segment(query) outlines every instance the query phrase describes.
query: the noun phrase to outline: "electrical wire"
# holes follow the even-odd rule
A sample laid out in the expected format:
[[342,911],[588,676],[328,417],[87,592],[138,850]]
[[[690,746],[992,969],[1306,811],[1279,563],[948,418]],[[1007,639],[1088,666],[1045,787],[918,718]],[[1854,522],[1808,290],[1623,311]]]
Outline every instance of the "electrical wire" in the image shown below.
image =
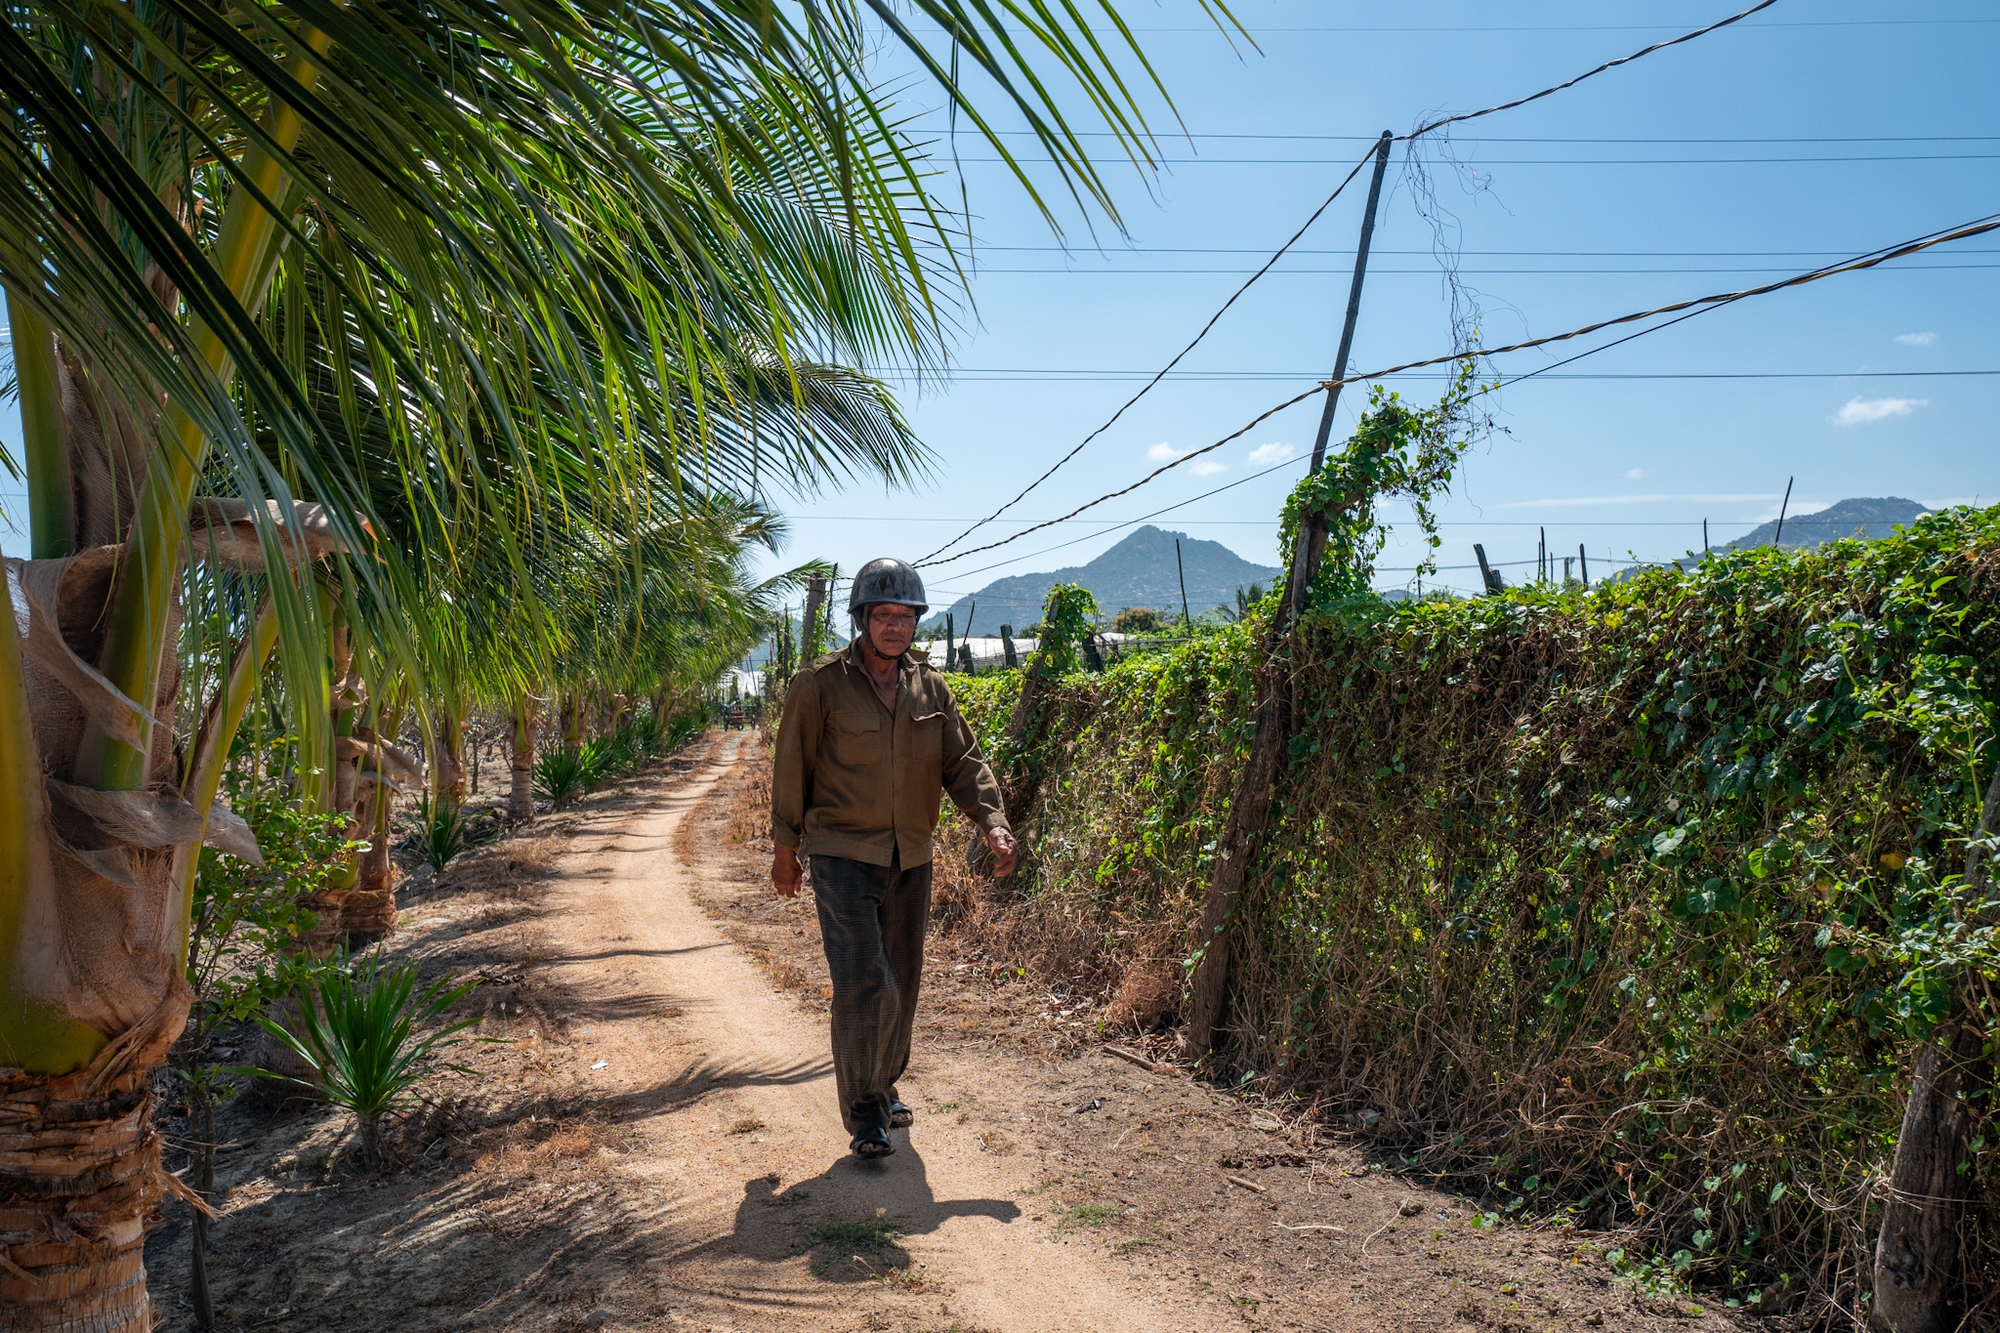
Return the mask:
[[1446,127],[1524,106],[1566,90],[1602,73],[1636,61],[1656,52],[1691,41],[1742,21],[1775,4],[1778,0],[1762,0],[1749,8],[1703,28],[1646,47],[1630,55],[1614,59],[1565,82],[1524,97],[1472,112],[1449,115],[1428,123],[1407,135],[1399,136],[1399,140],[1413,139]]
[[[1571,381],[1798,380],[1822,380],[1868,378],[1959,378],[2000,376],[2000,369],[1969,369],[1961,370],[1807,372],[1579,372],[1547,375],[1549,379]],[[957,368],[954,375],[976,376],[972,383],[1046,382],[1059,383],[1124,382],[1150,375],[1150,371],[978,368]],[[1185,382],[1294,382],[1308,377],[1312,371],[1185,371],[1172,378]],[[929,371],[907,368],[878,368],[870,373],[885,379],[928,377]],[[1448,371],[1427,378],[1449,379]]]
[[[1999,155],[1988,153],[1896,153],[1888,154],[1825,154],[1813,156],[1639,157],[1591,158],[1466,159],[1462,165],[1474,168],[1503,165],[1560,166],[1750,165],[1856,163],[1911,163],[1991,160]],[[1160,157],[1153,160],[1158,166],[1279,165],[1333,165],[1345,160],[1319,157],[1228,157],[1199,155],[1185,158]],[[966,157],[959,160],[972,164],[1000,164],[1005,158]]]
[[986,518],[972,525],[919,560],[918,567],[955,545],[977,530],[1004,514],[1122,418],[1125,412],[1144,397],[1199,345],[1228,310],[1285,255],[1292,245],[1301,238],[1355,178],[1369,159],[1365,155],[1332,192],[1280,248],[1236,290],[1209,319],[1195,337],[1137,392],[1127,400],[1106,420],[1019,493]]
[[[1747,274],[1789,271],[1775,266],[1709,267],[1504,268],[1460,268],[1460,274],[1487,276],[1545,275],[1550,276],[1646,276],[1700,274]],[[981,276],[1042,275],[1105,277],[1138,276],[1199,276],[1236,275],[1251,271],[1239,268],[1153,267],[1078,268],[1074,267],[1006,268],[981,268]],[[1984,270],[2000,268],[2000,264],[1989,262],[1921,265],[1898,271],[1913,272]],[[1436,268],[1371,268],[1368,276],[1436,276]],[[1339,268],[1296,268],[1286,270],[1287,276],[1344,275],[1351,270]]]
[[[1378,139],[1354,166],[1340,184],[1260,270],[1242,285],[1203,327],[1194,339],[1151,381],[1117,410],[1112,417],[988,518],[977,523],[915,562],[920,568],[1012,508],[1118,420],[1206,337],[1227,310],[1285,255],[1286,251],[1310,228],[1377,152],[1382,150]],[[1594,76],[1734,24],[1775,4],[1778,0],[1760,0],[1756,5],[1718,22],[1605,63],[1567,81],[1522,98],[1476,111],[1438,118],[1405,135],[1391,137],[1391,142],[1407,142],[1442,128],[1532,103],[1574,86]],[[1337,375],[1345,370],[1343,366],[1334,368]]]
[[1159,476],[1239,438],[1274,415],[1325,390],[1352,383],[1377,380],[1411,370],[1495,356],[1573,340],[1598,331],[1677,312],[1677,317],[1504,382],[1514,384],[1742,299],[1769,294],[1844,273],[1858,271],[1939,245],[2000,229],[2000,214],[1990,214],[1980,219],[1862,255],[1844,263],[1825,266],[1781,281],[1735,292],[1699,297],[1592,323],[1567,332],[1489,349],[1474,349],[1406,363],[1370,373],[1332,378],[1263,412],[1245,426],[1202,448],[1180,455],[1127,486],[1083,504],[1061,517],[1026,529],[1006,538],[936,561],[927,556],[916,565],[947,564],[970,555],[1004,546],[1042,528],[1061,522],[1146,485]]

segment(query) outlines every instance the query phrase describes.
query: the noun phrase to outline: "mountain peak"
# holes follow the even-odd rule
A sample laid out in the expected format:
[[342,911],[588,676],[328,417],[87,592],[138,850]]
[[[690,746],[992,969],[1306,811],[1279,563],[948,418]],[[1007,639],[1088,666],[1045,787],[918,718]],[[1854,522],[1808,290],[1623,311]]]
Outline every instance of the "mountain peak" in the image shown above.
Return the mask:
[[1776,519],[1727,544],[1723,549],[1748,549],[1778,543],[1783,549],[1799,549],[1849,537],[1878,538],[1889,537],[1896,526],[1909,524],[1929,509],[1913,500],[1895,497],[1873,498],[1846,498],[1815,512],[1786,516],[1781,536]]

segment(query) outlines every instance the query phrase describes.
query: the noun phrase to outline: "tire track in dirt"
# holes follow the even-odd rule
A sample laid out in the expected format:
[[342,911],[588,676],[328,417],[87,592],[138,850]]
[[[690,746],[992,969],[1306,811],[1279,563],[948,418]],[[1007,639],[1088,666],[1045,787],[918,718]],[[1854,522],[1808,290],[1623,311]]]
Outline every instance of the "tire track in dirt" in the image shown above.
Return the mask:
[[[598,1100],[626,1105],[633,1139],[616,1168],[636,1224],[661,1239],[654,1260],[667,1267],[677,1325],[745,1328],[956,1328],[994,1333],[1242,1327],[1240,1321],[1198,1307],[1081,1247],[1064,1246],[1029,1220],[1034,1183],[1025,1164],[982,1154],[977,1129],[934,1116],[897,1135],[899,1152],[882,1164],[863,1164],[850,1157],[836,1110],[824,1022],[782,994],[694,903],[697,874],[673,853],[674,833],[702,797],[734,768],[747,737],[724,739],[707,771],[643,811],[588,821],[575,844],[577,865],[550,899],[542,967],[574,1000],[573,1022]],[[930,1070],[926,1074],[979,1078],[977,1068]]]

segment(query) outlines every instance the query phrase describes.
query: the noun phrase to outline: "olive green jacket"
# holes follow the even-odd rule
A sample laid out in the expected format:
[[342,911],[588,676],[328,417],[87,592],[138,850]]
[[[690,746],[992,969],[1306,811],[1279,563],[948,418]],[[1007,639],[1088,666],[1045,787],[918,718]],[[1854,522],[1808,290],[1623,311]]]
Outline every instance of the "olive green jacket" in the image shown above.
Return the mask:
[[798,674],[789,688],[779,732],[773,788],[772,826],[774,842],[807,853],[846,857],[871,865],[913,867],[929,863],[944,791],[965,815],[984,830],[1008,827],[999,788],[972,732],[959,713],[944,677],[913,651],[902,658],[896,709],[887,707],[860,660],[858,645],[823,657]]

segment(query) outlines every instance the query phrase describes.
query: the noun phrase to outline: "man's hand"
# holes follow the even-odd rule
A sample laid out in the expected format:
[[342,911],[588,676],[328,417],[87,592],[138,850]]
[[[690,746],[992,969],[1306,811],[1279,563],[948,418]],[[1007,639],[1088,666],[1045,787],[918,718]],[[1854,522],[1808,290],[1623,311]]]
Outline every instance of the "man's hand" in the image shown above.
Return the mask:
[[771,873],[772,883],[777,896],[788,899],[798,896],[801,889],[802,869],[796,850],[788,846],[779,845],[775,847]]
[[1005,878],[1015,871],[1018,854],[1018,846],[1011,832],[1003,828],[992,828],[987,831],[986,842],[993,856],[993,873],[995,878]]

